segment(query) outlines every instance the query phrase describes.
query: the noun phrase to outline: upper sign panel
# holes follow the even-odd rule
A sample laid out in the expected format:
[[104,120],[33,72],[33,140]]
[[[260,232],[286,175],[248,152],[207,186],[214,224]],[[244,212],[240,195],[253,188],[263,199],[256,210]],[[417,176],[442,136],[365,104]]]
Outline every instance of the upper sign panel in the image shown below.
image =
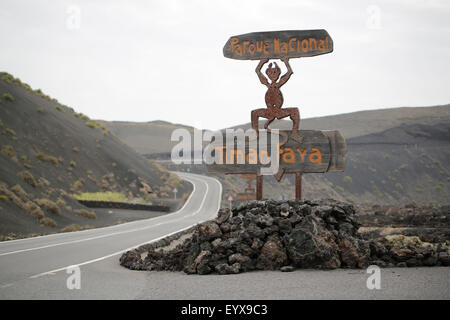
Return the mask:
[[228,58],[242,60],[279,59],[285,57],[290,58],[309,57],[329,53],[333,51],[333,41],[326,30],[321,29],[319,30],[296,30],[265,32],[258,32],[245,34],[231,37],[224,46],[223,51],[224,56]]

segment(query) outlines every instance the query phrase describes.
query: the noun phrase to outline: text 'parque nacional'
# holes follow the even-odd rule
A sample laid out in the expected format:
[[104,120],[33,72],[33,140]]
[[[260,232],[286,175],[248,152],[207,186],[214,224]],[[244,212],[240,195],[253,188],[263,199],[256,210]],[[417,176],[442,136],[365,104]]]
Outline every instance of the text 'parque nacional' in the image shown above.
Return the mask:
[[290,58],[309,57],[317,55],[329,53],[333,51],[333,42],[331,38],[325,30],[302,30],[298,31],[288,31],[262,32],[245,34],[231,37],[225,45],[223,50],[224,56],[232,59],[245,60],[256,60],[268,58],[274,59],[279,58]]

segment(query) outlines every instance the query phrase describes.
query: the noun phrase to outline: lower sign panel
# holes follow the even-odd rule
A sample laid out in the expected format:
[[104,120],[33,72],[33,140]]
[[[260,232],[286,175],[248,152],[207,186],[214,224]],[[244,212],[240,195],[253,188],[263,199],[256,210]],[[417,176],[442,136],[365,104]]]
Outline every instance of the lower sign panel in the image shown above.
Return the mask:
[[[327,131],[301,130],[298,132],[301,139],[291,139],[291,131],[284,131],[279,131],[278,156],[278,168],[286,173],[300,172],[307,173],[312,173],[335,172],[344,171],[346,155],[346,145],[345,140],[339,131]],[[251,139],[246,138],[245,143],[233,143],[234,141],[214,146],[214,155],[217,160],[215,163],[206,165],[208,172],[213,173],[225,173],[223,174],[245,173],[260,174],[260,169],[264,167],[269,167],[273,165],[269,160],[277,158],[271,157],[272,151],[276,152],[277,150],[271,143],[272,140],[269,133],[265,141],[260,141],[262,137],[252,143]]]

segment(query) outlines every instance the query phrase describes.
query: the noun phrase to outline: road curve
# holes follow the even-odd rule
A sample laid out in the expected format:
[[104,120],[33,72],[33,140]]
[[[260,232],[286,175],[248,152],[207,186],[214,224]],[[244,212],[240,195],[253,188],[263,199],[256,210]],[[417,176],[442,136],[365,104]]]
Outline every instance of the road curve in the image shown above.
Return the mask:
[[[215,217],[220,206],[222,187],[219,181],[214,178],[181,172],[174,172],[179,176],[193,184],[193,192],[182,208],[176,212],[154,218],[135,221],[114,226],[67,233],[61,233],[45,236],[10,241],[0,242],[0,299],[17,298],[31,298],[26,284],[31,284],[33,279],[63,273],[71,265],[83,266],[98,262],[113,257],[118,261],[119,255],[123,252],[143,244],[155,241],[166,236],[188,228],[198,223]],[[11,288],[20,287],[21,297],[11,293],[18,291]],[[40,288],[51,291],[53,288]]]

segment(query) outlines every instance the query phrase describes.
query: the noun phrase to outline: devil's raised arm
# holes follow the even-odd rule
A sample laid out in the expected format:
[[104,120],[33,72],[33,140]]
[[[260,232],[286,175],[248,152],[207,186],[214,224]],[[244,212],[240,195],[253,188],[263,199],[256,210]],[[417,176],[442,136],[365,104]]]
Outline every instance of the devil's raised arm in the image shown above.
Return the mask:
[[268,62],[268,59],[261,59],[258,65],[255,70],[261,83],[264,85],[268,86],[269,84],[267,79],[261,72],[261,70],[264,64]]
[[280,78],[279,85],[280,86],[284,85],[289,79],[290,77],[293,73],[292,69],[289,63],[289,59],[287,58],[282,58],[281,60],[284,62],[287,69],[288,70],[287,73]]

